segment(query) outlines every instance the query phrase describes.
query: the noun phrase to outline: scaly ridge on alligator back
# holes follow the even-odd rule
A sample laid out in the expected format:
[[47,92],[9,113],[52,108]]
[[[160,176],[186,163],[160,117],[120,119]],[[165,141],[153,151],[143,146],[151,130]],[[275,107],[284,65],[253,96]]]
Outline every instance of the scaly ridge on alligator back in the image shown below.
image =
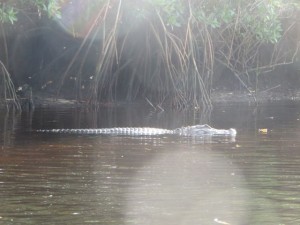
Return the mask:
[[61,129],[41,130],[37,130],[37,132],[50,133],[56,133],[75,134],[100,134],[117,135],[138,136],[152,136],[157,135],[172,134],[175,132],[172,130],[165,129],[146,127],[115,127],[117,128],[112,128],[92,129]]

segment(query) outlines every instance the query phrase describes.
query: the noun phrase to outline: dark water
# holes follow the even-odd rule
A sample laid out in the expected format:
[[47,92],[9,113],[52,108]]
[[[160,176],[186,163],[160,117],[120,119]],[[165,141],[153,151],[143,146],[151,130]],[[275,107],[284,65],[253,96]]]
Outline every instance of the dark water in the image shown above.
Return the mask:
[[[84,109],[65,109],[39,108],[32,113],[12,114],[0,113],[1,136],[0,163],[0,224],[98,224],[179,225],[223,224],[240,225],[267,224],[274,225],[300,224],[300,105],[293,103],[277,103],[257,107],[244,105],[216,106],[212,112],[173,112],[151,113],[149,108],[108,108],[95,111]],[[149,126],[172,129],[177,127],[207,122],[217,128],[237,127],[238,135],[234,143],[225,139],[208,140],[173,137],[131,137],[42,134],[31,132],[31,129],[50,128],[73,128],[131,126]],[[259,134],[258,129],[268,129],[267,133]]]

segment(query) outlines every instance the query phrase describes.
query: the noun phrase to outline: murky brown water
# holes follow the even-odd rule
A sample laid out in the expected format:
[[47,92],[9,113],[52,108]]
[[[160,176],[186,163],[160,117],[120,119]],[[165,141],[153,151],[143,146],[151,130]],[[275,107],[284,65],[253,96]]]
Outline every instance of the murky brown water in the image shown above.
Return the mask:
[[[98,111],[40,108],[31,114],[25,113],[18,115],[0,113],[1,136],[0,163],[0,224],[93,224],[184,225],[217,224],[246,225],[300,224],[300,105],[292,103],[279,103],[256,107],[243,105],[223,106],[215,107],[212,112],[197,113],[191,112],[174,112],[150,113],[150,109],[126,108],[103,109]],[[30,129],[51,128],[76,128],[128,126],[151,126],[165,128],[172,128],[200,123],[208,123],[217,128],[235,127],[239,131],[235,142],[224,140],[197,140],[169,136],[151,138],[107,136],[42,134],[34,133]],[[258,129],[268,129],[267,134],[259,134]]]

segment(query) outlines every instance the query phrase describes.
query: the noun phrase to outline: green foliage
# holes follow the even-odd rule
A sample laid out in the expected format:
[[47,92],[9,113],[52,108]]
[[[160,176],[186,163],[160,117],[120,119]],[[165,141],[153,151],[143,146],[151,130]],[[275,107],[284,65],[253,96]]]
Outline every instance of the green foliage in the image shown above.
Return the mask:
[[187,20],[192,12],[194,24],[200,24],[208,26],[213,29],[217,29],[223,26],[237,25],[250,32],[254,34],[258,40],[265,42],[277,43],[280,39],[282,35],[281,21],[282,17],[281,11],[289,7],[299,7],[298,1],[272,0],[251,1],[245,0],[218,0],[202,1],[200,4],[199,1],[167,0],[143,0],[150,8],[139,9],[149,16],[147,12],[158,13],[166,25],[173,27],[181,27],[189,22]]
[[[55,18],[59,19],[61,18],[60,5],[61,0],[20,0],[17,4],[8,2],[6,3],[0,3],[0,22],[3,23],[10,22],[12,25],[16,20],[17,22],[17,17],[18,9],[21,8],[31,8],[35,7],[36,8],[39,15],[41,15],[42,12],[46,14],[50,18]],[[25,6],[27,7],[22,7]]]
[[[49,18],[61,18],[59,2],[60,4],[61,0],[25,0],[27,3],[29,2],[38,9],[39,13],[41,12],[45,12]],[[24,3],[25,5],[25,2]]]
[[248,10],[243,14],[242,21],[243,25],[253,32],[257,37],[258,39],[266,42],[277,43],[282,35],[282,31],[280,17],[280,9],[282,9],[281,5],[279,0],[278,1],[274,1],[262,2],[261,4],[257,4],[252,10]]
[[255,2],[251,3],[251,2],[245,0],[237,1],[223,1],[219,0],[210,2],[208,1],[201,5],[197,7],[193,7],[193,13],[197,22],[208,25],[213,28],[219,28],[223,25],[225,26],[232,25],[242,27],[246,32],[249,31],[256,35],[257,39],[262,41],[274,43],[278,42],[281,37],[282,31],[280,17],[280,12],[283,8],[283,4],[281,0],[265,1]]
[[229,7],[229,4],[225,4],[220,2],[212,4],[209,2],[204,3],[206,4],[196,5],[192,6],[192,12],[194,16],[195,22],[198,23],[204,24],[213,28],[217,28],[221,27],[221,25],[225,24],[229,24],[233,22],[234,18],[236,15],[236,11],[235,7]]
[[55,18],[60,19],[61,17],[59,2],[60,1],[54,0],[50,1],[49,0],[48,4],[44,4],[43,6],[43,10],[48,14],[49,18]]
[[150,5],[159,13],[168,26],[172,26],[179,27],[183,24],[184,20],[184,15],[183,15],[186,5],[180,0],[147,0]]
[[1,23],[10,22],[12,25],[16,20],[17,22],[17,13],[15,9],[11,6],[6,6],[6,5],[2,3],[1,5],[0,3],[0,21]]
[[[181,27],[189,22],[187,20],[192,12],[194,23],[206,25],[214,29],[233,24],[237,21],[245,29],[250,31],[255,34],[258,40],[274,43],[278,42],[282,35],[282,31],[280,17],[280,10],[287,7],[299,7],[299,2],[291,0],[290,1],[280,0],[264,0],[251,2],[247,0],[220,0],[202,1],[200,4],[199,1],[171,0],[140,0],[139,4],[132,4],[127,0],[123,4],[130,4],[132,12],[140,12],[135,15],[147,17],[157,14],[167,26],[174,27]],[[39,14],[44,13],[50,18],[61,19],[60,4],[62,0],[20,0],[19,4],[30,5],[36,8]],[[7,3],[0,3],[0,22],[10,22],[12,25],[17,19],[18,8],[23,7],[17,7],[8,1]],[[103,2],[108,2],[104,0],[100,2],[103,6]],[[90,4],[94,4],[92,0]]]

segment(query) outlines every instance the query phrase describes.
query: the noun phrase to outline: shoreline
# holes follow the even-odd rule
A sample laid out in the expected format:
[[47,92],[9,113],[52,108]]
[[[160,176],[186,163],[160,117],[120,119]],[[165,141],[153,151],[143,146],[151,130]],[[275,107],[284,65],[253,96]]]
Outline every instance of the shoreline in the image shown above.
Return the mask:
[[[215,91],[211,96],[212,105],[225,104],[241,104],[245,103],[250,104],[261,104],[273,102],[287,101],[296,102],[300,102],[300,91],[295,92],[291,93],[283,92],[261,92],[257,94],[253,93],[253,94],[242,92],[219,91]],[[59,98],[48,95],[40,96],[42,95],[37,95],[33,97],[34,106],[37,107],[80,107],[84,106],[85,107],[88,105],[87,102],[79,101],[72,99],[68,99],[60,97]],[[145,101],[138,100],[133,102],[117,101],[113,102],[101,102],[95,105],[89,105],[92,107],[114,107],[119,106],[126,105],[149,104]],[[6,105],[3,101],[0,104],[0,109],[5,109]],[[24,106],[28,100],[25,99],[24,101],[21,101],[21,105]]]

